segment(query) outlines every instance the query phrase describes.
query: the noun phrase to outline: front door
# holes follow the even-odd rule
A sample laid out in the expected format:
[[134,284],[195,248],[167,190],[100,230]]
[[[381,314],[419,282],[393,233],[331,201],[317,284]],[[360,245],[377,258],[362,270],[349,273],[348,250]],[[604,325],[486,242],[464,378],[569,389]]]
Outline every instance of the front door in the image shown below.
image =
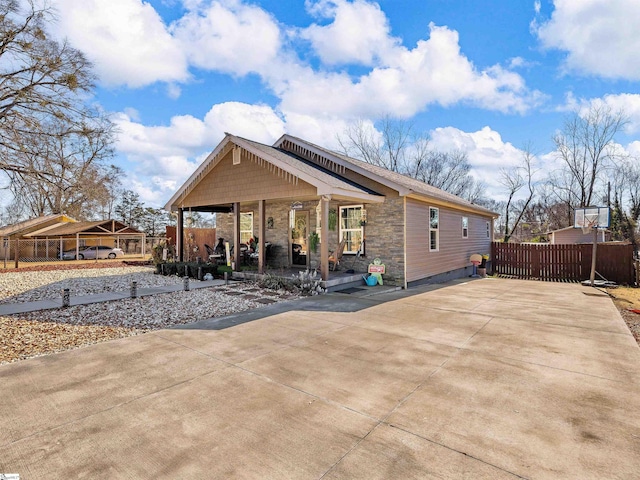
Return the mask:
[[309,221],[310,215],[308,211],[293,210],[293,222],[290,234],[290,255],[291,265],[294,266],[307,267],[309,264],[309,251],[308,247],[309,227]]

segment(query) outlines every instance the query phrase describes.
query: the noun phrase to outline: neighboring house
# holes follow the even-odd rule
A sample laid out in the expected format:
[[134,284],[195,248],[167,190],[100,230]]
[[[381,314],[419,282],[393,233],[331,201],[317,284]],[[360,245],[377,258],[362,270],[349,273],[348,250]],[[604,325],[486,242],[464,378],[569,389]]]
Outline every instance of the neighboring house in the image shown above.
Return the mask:
[[71,222],[76,222],[76,220],[64,214],[56,214],[54,215],[50,215],[38,217],[30,219],[0,228],[0,237],[12,239],[23,238],[26,234],[45,228]]
[[[571,226],[568,227],[548,232],[547,233],[549,244],[589,244],[593,243],[593,231],[586,234],[583,233],[581,228],[575,228]],[[603,229],[598,229],[598,242],[603,242],[607,241],[609,236],[608,232]]]
[[60,251],[75,250],[96,245],[120,246],[121,241],[127,243],[134,239],[140,244],[144,255],[144,246],[145,234],[116,220],[105,220],[89,222],[80,222],[65,215],[61,214],[38,217],[0,228],[0,237],[3,237],[6,250],[0,250],[0,258],[24,259],[42,261],[60,259]]
[[[473,271],[468,257],[474,253],[489,253],[496,214],[461,198],[416,180],[331,151],[289,135],[284,135],[272,147],[228,134],[168,202],[164,209],[178,211],[178,231],[183,231],[185,210],[217,212],[216,236],[230,242],[236,252],[240,251],[240,244],[258,238],[259,272],[265,269],[264,241],[278,248],[272,266],[287,267],[296,266],[320,269],[323,280],[327,280],[329,250],[335,250],[342,238],[346,243],[342,265],[364,272],[374,258],[379,257],[386,266],[385,282],[403,286],[441,279],[467,276]],[[310,239],[315,232],[319,238],[319,247],[314,253]],[[178,244],[179,255],[183,248]]]

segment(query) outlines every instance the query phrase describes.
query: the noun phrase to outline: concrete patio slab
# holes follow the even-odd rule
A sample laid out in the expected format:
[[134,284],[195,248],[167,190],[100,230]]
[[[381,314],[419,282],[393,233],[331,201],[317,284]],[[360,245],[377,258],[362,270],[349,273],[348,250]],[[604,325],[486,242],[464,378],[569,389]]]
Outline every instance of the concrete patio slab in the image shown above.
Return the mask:
[[382,294],[378,297],[356,298],[338,294],[270,305],[258,311],[205,321],[0,367],[3,398],[0,408],[0,471],[21,473],[21,479],[58,478],[440,478],[621,479],[640,478],[640,351],[610,299],[583,286],[489,278]]
[[224,363],[153,335],[140,335],[71,351],[58,355],[50,355],[0,367],[0,382],[3,400],[0,404],[0,446],[56,425],[68,423],[126,403],[184,381],[227,367]]
[[7,471],[23,473],[21,478],[51,478],[53,471],[56,478],[221,478],[318,478],[351,449],[375,424],[371,419],[334,405],[330,405],[304,393],[271,382],[245,371],[226,369],[198,377],[155,394],[151,394],[132,402],[35,435],[13,443],[2,449],[0,464]]
[[440,444],[526,478],[571,479],[637,478],[640,471],[640,405],[637,388],[628,388],[628,384],[577,374],[573,372],[504,359],[496,356],[490,357],[470,351],[462,351],[451,360],[388,418],[390,424],[414,433],[430,441]]
[[435,342],[456,347],[461,347],[479,330],[490,321],[492,317],[487,315],[465,312],[458,312],[454,315],[449,311],[411,304],[407,304],[403,301],[397,301],[375,307],[364,313],[368,319],[362,324],[368,328],[383,332],[405,336],[422,340]]
[[[174,329],[160,331],[156,335],[182,346],[231,364],[237,364],[253,358],[260,357],[274,351],[289,347],[293,345],[303,343],[315,337],[316,334],[302,331],[273,323],[268,318],[248,323],[242,324],[232,328],[220,331],[212,330],[197,331],[192,330]],[[344,329],[343,325],[332,323],[331,326]],[[279,316],[273,317],[274,322],[278,320]]]
[[431,343],[354,327],[348,327],[290,348],[278,350],[242,363],[244,368],[261,374],[280,383],[287,385],[378,419],[382,419],[396,405],[435,371],[452,353],[452,348]]
[[579,325],[565,326],[520,320],[513,320],[502,318],[494,318],[489,324],[475,335],[464,348],[492,355],[499,351],[500,357],[513,359],[554,368],[568,370],[586,375],[624,382],[634,382],[640,384],[640,370],[627,360],[635,360],[636,365],[640,365],[640,349],[635,348],[635,340],[627,334],[614,333],[586,328]]
[[325,478],[334,480],[345,479],[379,480],[398,479],[408,480],[441,479],[510,480],[522,478],[481,461],[463,453],[459,452],[391,426],[384,424],[377,428]]

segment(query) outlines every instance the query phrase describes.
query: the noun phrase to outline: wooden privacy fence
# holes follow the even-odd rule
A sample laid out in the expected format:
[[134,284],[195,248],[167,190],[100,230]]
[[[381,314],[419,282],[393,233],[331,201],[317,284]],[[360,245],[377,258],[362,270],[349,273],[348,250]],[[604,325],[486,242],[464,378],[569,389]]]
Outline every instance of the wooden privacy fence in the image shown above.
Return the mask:
[[[493,242],[491,259],[494,273],[502,275],[529,279],[583,281],[590,278],[592,251],[593,244],[554,245],[550,244],[522,244]],[[603,243],[598,245],[596,257],[596,271],[608,280],[621,284],[633,285],[635,281],[635,275],[633,259],[633,246],[629,244]]]

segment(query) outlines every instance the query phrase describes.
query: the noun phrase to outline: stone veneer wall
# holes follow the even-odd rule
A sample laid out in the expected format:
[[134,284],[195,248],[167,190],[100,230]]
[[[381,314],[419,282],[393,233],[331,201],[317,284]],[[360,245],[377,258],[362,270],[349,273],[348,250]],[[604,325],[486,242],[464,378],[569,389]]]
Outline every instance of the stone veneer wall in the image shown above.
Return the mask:
[[[387,196],[384,202],[379,204],[364,204],[367,214],[367,223],[364,229],[366,244],[364,256],[355,260],[353,255],[344,255],[341,264],[342,271],[353,267],[356,272],[366,272],[368,265],[378,256],[386,266],[385,283],[400,286],[404,286],[404,199],[398,196]],[[266,216],[274,219],[274,229],[267,228],[265,241],[278,246],[274,258],[270,260],[269,267],[274,268],[287,267],[289,260],[288,250],[289,246],[289,213],[292,201],[270,202],[266,201]],[[226,214],[217,214],[216,236],[232,243],[233,233],[233,216]],[[329,207],[337,209],[338,216],[338,224],[335,231],[329,231],[329,250],[333,250],[338,245],[339,225],[339,207],[358,204],[354,202],[332,202]],[[309,233],[317,226],[317,208],[319,200],[303,202],[303,211],[309,211],[310,217]],[[241,212],[254,212],[254,235],[258,231],[258,203],[241,203]],[[310,267],[320,269],[320,245],[316,253],[310,252]]]

